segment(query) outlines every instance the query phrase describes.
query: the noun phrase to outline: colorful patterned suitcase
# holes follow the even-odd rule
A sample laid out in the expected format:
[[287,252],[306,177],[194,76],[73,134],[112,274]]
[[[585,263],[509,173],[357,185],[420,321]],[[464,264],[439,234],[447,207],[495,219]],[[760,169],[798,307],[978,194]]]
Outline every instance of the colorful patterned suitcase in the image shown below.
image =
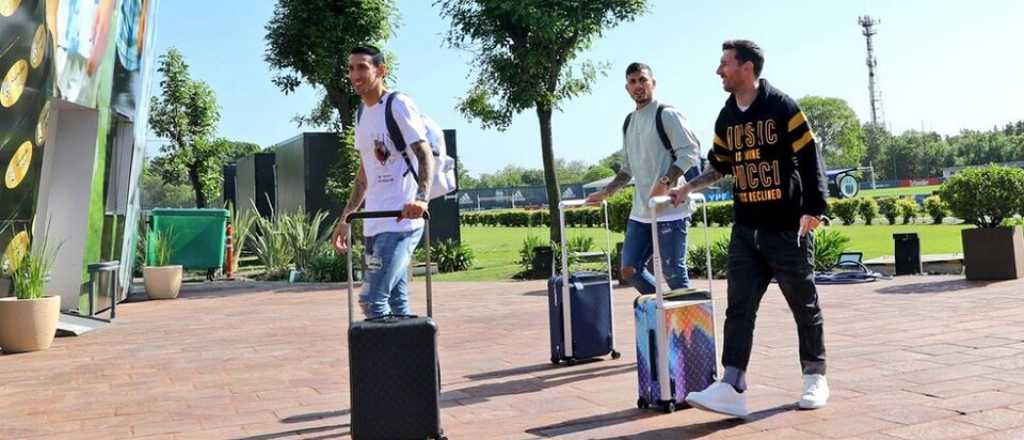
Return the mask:
[[[708,290],[681,289],[665,293],[659,244],[656,235],[657,228],[652,228],[653,260],[656,283],[656,293],[637,297],[633,304],[636,326],[638,389],[638,407],[642,409],[656,407],[668,413],[685,404],[685,397],[690,392],[703,390],[715,380],[717,375],[717,360],[714,315],[714,305],[711,293],[711,276],[709,275]],[[657,205],[668,202],[668,197],[656,197],[651,199],[652,216],[656,218]],[[692,194],[691,198],[699,200],[704,208],[705,241],[709,240],[703,194]],[[710,247],[708,247],[707,267],[711,267]]]

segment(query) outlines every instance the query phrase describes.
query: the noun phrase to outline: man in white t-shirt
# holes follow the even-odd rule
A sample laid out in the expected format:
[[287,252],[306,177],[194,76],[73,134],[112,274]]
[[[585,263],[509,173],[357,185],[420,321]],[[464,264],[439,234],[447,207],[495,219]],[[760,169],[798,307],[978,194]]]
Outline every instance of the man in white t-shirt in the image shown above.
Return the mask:
[[[348,215],[357,211],[365,200],[367,211],[402,211],[399,218],[364,219],[366,271],[359,302],[365,316],[371,318],[386,315],[411,315],[408,303],[408,266],[423,231],[423,215],[427,210],[434,162],[424,122],[413,102],[407,95],[386,91],[383,80],[387,72],[383,54],[373,46],[360,46],[351,50],[348,62],[348,77],[362,104],[356,122],[355,145],[359,153],[360,165],[355,184],[332,237],[332,243],[339,252],[347,252],[346,235],[349,227],[344,222]],[[389,100],[395,124],[405,143],[404,151],[398,149],[387,127],[385,115]]]

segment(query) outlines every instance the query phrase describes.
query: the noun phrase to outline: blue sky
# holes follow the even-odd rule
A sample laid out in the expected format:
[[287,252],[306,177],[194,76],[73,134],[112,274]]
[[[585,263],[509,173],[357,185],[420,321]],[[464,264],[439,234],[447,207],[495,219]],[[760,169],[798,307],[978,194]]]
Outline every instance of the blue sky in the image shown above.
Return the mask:
[[[621,120],[633,107],[623,88],[624,67],[633,60],[651,64],[658,80],[657,98],[681,109],[706,148],[710,143],[714,120],[726,96],[715,73],[723,39],[752,38],[764,48],[767,60],[763,76],[792,96],[821,95],[845,99],[864,121],[869,116],[865,43],[856,19],[867,12],[881,20],[876,45],[886,121],[896,131],[921,128],[951,135],[963,129],[986,129],[1024,118],[1024,93],[1019,80],[1024,64],[1019,45],[1024,41],[1024,1],[988,0],[983,2],[906,0],[828,2],[805,0],[772,1],[734,0],[729,2],[652,0],[648,14],[609,31],[582,58],[611,64],[605,76],[596,81],[591,94],[566,103],[553,119],[556,156],[593,163],[621,147]],[[264,60],[264,26],[273,12],[273,0],[231,0],[227,1],[163,0],[159,6],[155,47],[159,54],[174,46],[182,51],[194,77],[208,82],[215,89],[222,112],[218,135],[268,146],[287,139],[301,131],[291,120],[294,115],[307,112],[317,100],[317,92],[307,87],[286,96],[270,82],[271,74]],[[483,130],[476,121],[468,121],[453,108],[470,83],[472,54],[443,47],[443,35],[449,27],[429,0],[399,0],[401,26],[386,47],[398,56],[398,80],[394,87],[413,96],[420,108],[446,127],[457,129],[460,158],[471,173],[492,172],[508,164],[541,167],[538,121],[532,110],[519,115],[507,131]]]

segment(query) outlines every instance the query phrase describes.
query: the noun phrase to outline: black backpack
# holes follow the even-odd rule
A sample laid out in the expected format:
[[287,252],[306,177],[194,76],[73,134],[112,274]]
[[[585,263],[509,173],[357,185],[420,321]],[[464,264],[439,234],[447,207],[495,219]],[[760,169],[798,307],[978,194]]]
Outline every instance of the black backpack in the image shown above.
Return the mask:
[[[659,104],[656,113],[656,130],[664,148],[667,150],[673,163],[678,159],[674,151],[670,140],[665,129],[662,117],[663,109],[672,107],[666,104]],[[701,171],[701,160],[697,165],[685,171],[684,176],[688,182],[699,175]],[[631,121],[632,112],[625,117],[622,130],[624,137]]]

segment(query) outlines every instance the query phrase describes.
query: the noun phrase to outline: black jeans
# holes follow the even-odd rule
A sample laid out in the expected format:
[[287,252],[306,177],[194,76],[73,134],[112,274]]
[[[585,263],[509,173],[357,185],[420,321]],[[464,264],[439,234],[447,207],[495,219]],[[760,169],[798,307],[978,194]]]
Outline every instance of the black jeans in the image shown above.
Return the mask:
[[807,234],[797,243],[797,231],[777,231],[752,228],[735,223],[732,232],[728,256],[728,304],[724,329],[723,365],[745,372],[750,358],[756,316],[760,302],[772,278],[777,280],[797,324],[801,365],[804,374],[825,374],[825,350],[823,338],[823,319],[814,282],[814,240],[812,234]]

